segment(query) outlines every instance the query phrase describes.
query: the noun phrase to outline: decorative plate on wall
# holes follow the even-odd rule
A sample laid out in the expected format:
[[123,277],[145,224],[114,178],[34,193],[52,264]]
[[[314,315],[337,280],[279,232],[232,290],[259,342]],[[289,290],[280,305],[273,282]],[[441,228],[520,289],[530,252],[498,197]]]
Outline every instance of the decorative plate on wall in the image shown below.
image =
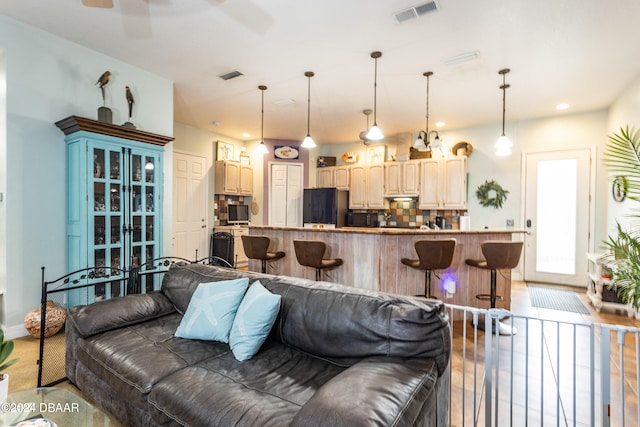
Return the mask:
[[347,152],[342,155],[342,160],[346,163],[354,163],[358,162],[359,158],[359,156],[357,153],[353,152]]
[[280,159],[297,159],[299,155],[298,147],[286,146],[276,146],[274,150],[274,157]]

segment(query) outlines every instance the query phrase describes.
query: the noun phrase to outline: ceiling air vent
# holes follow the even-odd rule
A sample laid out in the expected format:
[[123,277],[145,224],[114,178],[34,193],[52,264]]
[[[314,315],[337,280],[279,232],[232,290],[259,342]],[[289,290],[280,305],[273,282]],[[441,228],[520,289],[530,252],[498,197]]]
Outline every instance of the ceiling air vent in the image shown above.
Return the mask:
[[438,10],[438,6],[435,0],[419,4],[398,12],[394,14],[395,18],[398,23],[402,23],[408,20],[413,19]]
[[241,72],[237,71],[231,71],[231,72],[220,74],[217,76],[224,80],[229,80],[243,75]]

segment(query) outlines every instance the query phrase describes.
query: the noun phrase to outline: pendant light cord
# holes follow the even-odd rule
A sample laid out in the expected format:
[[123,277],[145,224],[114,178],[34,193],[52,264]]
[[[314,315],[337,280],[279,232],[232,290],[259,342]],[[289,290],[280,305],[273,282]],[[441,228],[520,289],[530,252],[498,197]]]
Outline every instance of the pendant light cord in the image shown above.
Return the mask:
[[308,72],[304,74],[308,77],[308,108],[307,127],[307,136],[310,136],[310,81],[313,74],[312,72]]
[[429,120],[429,89],[430,85],[429,84],[430,76],[430,72],[425,73],[425,74],[427,78],[426,99],[426,132],[425,139],[426,139],[425,143],[428,141],[429,137],[429,126],[428,128]]
[[502,136],[505,136],[505,128],[506,106],[506,89],[510,87],[510,85],[506,84],[506,74],[510,72],[510,70],[508,69],[504,69],[499,71],[499,74],[502,74],[503,78],[503,83],[500,89],[502,89],[503,93],[503,99],[502,122]]

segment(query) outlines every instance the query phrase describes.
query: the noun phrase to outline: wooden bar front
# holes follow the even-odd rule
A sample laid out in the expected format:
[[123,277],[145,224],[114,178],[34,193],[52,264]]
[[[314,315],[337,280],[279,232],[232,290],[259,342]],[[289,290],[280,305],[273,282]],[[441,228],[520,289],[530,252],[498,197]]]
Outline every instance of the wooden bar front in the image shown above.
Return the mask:
[[[284,251],[287,256],[271,264],[270,273],[310,279],[315,279],[315,269],[298,265],[293,246],[293,240],[321,240],[327,244],[326,258],[343,258],[343,266],[328,270],[325,280],[355,287],[403,295],[424,295],[425,271],[409,267],[401,263],[401,258],[417,259],[414,244],[417,240],[455,238],[457,242],[451,267],[445,271],[434,271],[432,275],[431,292],[445,303],[483,308],[489,308],[490,302],[476,299],[476,294],[488,294],[490,290],[490,271],[469,266],[465,263],[465,259],[483,259],[480,244],[486,240],[512,240],[512,235],[523,231],[509,230],[491,230],[463,231],[455,230],[425,231],[417,229],[357,228],[322,229],[258,226],[250,226],[250,235],[264,235],[271,239],[270,251]],[[504,298],[497,301],[497,307],[510,309],[511,270],[504,270],[497,273],[497,294]],[[448,295],[441,287],[444,277],[454,278],[457,292]],[[260,261],[249,260],[249,270],[260,271]]]

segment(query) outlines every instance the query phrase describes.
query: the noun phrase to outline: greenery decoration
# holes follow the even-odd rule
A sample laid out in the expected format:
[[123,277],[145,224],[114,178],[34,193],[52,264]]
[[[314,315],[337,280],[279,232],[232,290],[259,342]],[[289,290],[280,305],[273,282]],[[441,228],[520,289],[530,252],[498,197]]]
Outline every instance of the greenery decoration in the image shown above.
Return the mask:
[[20,359],[14,359],[7,361],[12,352],[14,347],[14,343],[10,340],[6,341],[4,339],[4,333],[0,328],[0,379],[3,375],[3,371],[17,362]]
[[[624,229],[618,222],[617,227],[617,236],[609,236],[605,245],[611,249],[612,254],[607,257],[608,263],[613,272],[612,284],[610,287],[615,290],[624,302],[633,306],[636,310],[640,309],[640,229],[636,226],[630,229]],[[640,203],[640,132],[628,127],[621,128],[619,133],[608,136],[608,141],[604,155],[604,163],[611,175],[612,180],[623,178],[626,182],[627,198]],[[635,214],[630,215],[636,219],[640,219],[640,211],[635,208]]]
[[487,181],[478,187],[475,194],[482,206],[486,207],[491,206],[497,209],[502,208],[504,202],[506,201],[509,191],[503,189],[495,180]]

